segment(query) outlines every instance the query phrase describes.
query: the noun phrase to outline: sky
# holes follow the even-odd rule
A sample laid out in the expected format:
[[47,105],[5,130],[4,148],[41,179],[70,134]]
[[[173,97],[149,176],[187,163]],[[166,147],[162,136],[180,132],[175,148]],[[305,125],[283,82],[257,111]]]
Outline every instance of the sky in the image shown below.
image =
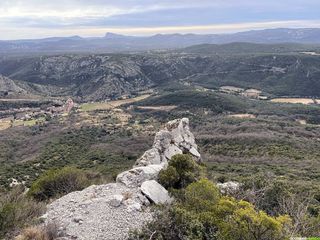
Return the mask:
[[107,32],[130,35],[150,35],[162,33],[196,33],[200,34],[215,33],[227,33],[269,28],[289,28],[320,27],[320,0],[0,0],[0,40],[19,39],[31,39],[58,36],[70,36],[77,35],[85,37],[93,37],[102,36]]

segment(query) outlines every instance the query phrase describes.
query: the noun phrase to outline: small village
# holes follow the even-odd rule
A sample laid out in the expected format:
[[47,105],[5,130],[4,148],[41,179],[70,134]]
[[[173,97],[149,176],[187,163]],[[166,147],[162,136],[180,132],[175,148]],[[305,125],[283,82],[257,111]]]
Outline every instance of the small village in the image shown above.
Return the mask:
[[70,97],[65,102],[59,101],[54,101],[53,104],[45,108],[35,107],[12,108],[7,110],[0,111],[0,130],[2,130],[13,127],[18,126],[32,126],[38,123],[44,122],[48,120],[64,114],[68,114],[73,108],[77,106]]

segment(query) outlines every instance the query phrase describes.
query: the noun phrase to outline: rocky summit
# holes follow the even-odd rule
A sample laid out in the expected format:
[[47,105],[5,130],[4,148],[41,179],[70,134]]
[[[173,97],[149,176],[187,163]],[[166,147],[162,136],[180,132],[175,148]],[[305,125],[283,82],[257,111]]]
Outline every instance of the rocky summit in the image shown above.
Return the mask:
[[55,223],[59,225],[61,230],[65,235],[65,239],[95,240],[115,240],[126,239],[130,230],[139,228],[152,219],[152,212],[150,206],[153,204],[162,204],[169,203],[173,200],[169,195],[166,189],[157,182],[157,178],[160,171],[165,168],[173,155],[181,153],[190,153],[197,162],[201,160],[194,137],[189,128],[189,120],[186,118],[173,120],[167,123],[164,128],[156,134],[152,148],[145,152],[137,161],[135,165],[132,169],[119,174],[115,183],[96,186],[91,186],[81,191],[71,193],[51,203],[47,208],[47,212],[43,217],[47,223]]

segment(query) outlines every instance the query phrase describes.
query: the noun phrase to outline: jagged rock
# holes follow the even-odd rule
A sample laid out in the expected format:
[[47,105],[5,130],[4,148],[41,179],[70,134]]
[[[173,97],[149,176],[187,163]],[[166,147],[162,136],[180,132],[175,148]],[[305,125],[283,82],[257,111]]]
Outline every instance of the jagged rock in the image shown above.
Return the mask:
[[172,132],[173,140],[178,147],[183,148],[184,152],[190,152],[190,149],[195,148],[193,149],[197,150],[197,145],[196,145],[194,136],[191,132],[189,128],[189,119],[185,118],[184,118],[180,120],[178,119],[174,120],[167,123],[166,127]]
[[172,142],[172,137],[171,133],[167,130],[160,130],[156,135],[154,141],[153,148],[159,149],[157,150],[160,152],[162,152],[169,147]]
[[159,164],[161,163],[161,159],[159,151],[155,148],[153,148],[151,149],[146,151],[139,160],[140,166],[146,166],[152,164]]
[[149,180],[156,179],[159,173],[159,172],[166,166],[162,164],[157,164],[159,165],[152,165],[141,167],[137,167],[119,174],[116,179],[117,183],[122,183],[128,187],[139,187],[144,181]]
[[152,164],[157,164],[162,163],[166,164],[171,158],[173,156],[177,154],[189,153],[196,159],[194,160],[200,161],[201,157],[197,149],[194,136],[191,132],[189,126],[189,121],[186,117],[181,119],[177,119],[169,122],[165,125],[165,129],[160,131],[156,134],[152,148],[146,152],[142,157],[137,160],[136,166],[146,166]]
[[202,158],[201,157],[201,156],[197,149],[193,147],[191,147],[191,150],[190,148],[189,152],[198,159]]
[[170,160],[174,155],[178,154],[182,154],[184,152],[175,145],[173,144],[169,144],[171,145],[164,151],[164,155],[166,159]]
[[141,186],[141,190],[143,194],[147,196],[147,198],[151,200],[152,202],[156,204],[160,204],[171,203],[172,201],[167,190],[155,180],[150,180],[152,181],[145,181]]

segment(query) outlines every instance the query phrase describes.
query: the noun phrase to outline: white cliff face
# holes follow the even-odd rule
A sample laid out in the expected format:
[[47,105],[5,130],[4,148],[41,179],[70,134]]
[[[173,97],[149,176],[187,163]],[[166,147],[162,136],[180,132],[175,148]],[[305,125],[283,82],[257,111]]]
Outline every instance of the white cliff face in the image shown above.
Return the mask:
[[189,129],[189,120],[186,118],[172,121],[166,124],[164,129],[157,133],[152,148],[144,153],[137,161],[134,167],[130,170],[120,173],[117,177],[116,183],[97,186],[92,186],[81,191],[71,193],[55,201],[49,205],[45,218],[46,222],[55,222],[61,225],[62,230],[67,235],[65,239],[93,240],[119,240],[126,239],[129,230],[139,228],[152,219],[152,214],[149,207],[151,203],[158,204],[167,204],[172,202],[172,198],[169,195],[168,191],[156,181],[158,177],[159,172],[166,167],[172,156],[181,153],[190,153],[196,161],[200,161],[200,155],[197,150],[197,146],[193,135]]

